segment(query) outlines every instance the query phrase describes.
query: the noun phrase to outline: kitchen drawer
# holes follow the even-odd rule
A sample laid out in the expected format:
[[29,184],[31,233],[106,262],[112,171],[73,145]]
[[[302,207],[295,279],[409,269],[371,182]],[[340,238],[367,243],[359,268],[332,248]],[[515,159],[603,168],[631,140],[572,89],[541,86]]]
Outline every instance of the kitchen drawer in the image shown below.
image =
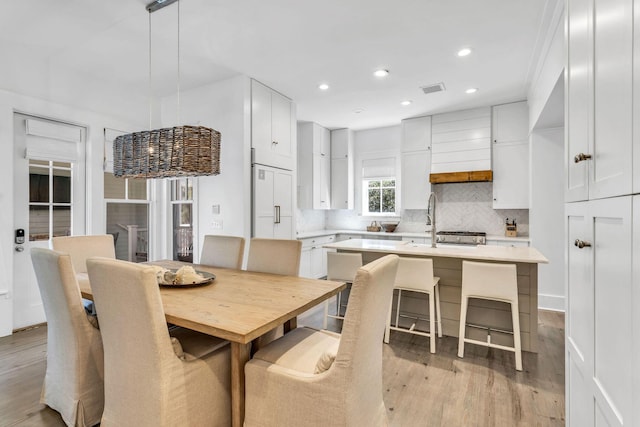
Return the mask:
[[325,244],[333,243],[336,239],[336,235],[328,235],[324,236],[317,236],[317,237],[301,239],[303,248],[319,247]]
[[[402,237],[402,241],[407,242],[419,244],[426,244],[427,242],[427,238],[425,237]],[[430,244],[430,239],[428,239],[429,241]]]
[[[355,239],[362,239],[364,238],[363,235],[351,234],[339,234],[337,237],[337,241],[341,241]],[[374,237],[367,236],[367,238],[372,238]]]
[[511,247],[527,247],[531,245],[528,241],[516,240],[512,241],[506,240],[487,240],[486,243],[488,245],[498,246]]

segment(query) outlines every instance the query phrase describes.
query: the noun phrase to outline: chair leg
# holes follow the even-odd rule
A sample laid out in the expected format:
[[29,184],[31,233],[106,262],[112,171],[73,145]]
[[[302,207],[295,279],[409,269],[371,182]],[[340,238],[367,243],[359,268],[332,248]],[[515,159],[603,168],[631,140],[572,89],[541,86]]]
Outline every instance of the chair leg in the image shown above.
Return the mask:
[[384,336],[384,343],[388,344],[389,343],[390,331],[391,320],[392,312],[392,301],[393,303],[392,299],[389,304],[389,308],[388,313]]
[[430,350],[431,354],[436,352],[436,342],[435,344],[436,336],[435,325],[436,319],[434,298],[434,294],[430,293],[426,295],[428,295],[429,303],[429,318],[430,324],[429,328]]
[[437,283],[434,287],[435,291],[435,300],[436,306],[437,320],[438,336],[442,338],[442,323],[441,314],[440,301],[439,290],[439,286]]
[[327,299],[324,304],[324,310],[323,329],[327,330],[328,325],[329,305],[329,301]]
[[461,304],[460,323],[459,332],[458,355],[458,357],[463,358],[464,356],[464,346],[466,318],[468,301],[468,297],[462,295]]
[[512,302],[511,305],[512,313],[512,317],[514,336],[515,357],[516,365],[516,371],[523,371],[522,364],[522,360],[521,341],[519,321],[519,310],[517,302],[515,303]]

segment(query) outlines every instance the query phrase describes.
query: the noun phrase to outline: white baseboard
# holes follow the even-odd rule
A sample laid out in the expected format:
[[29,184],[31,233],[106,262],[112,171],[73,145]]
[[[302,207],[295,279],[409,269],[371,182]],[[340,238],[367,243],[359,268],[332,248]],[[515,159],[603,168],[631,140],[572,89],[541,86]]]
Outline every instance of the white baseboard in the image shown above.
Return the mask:
[[565,312],[565,296],[542,294],[538,294],[538,308],[540,309]]

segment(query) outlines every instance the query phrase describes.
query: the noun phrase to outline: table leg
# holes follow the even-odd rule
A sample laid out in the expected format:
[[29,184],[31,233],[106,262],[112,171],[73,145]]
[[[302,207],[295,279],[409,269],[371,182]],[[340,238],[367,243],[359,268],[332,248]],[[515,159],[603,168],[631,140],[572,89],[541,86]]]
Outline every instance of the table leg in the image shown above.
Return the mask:
[[284,335],[292,330],[297,328],[297,317],[292,317],[294,318],[290,319],[284,323],[283,327],[284,329]]
[[231,385],[232,427],[242,427],[244,422],[245,406],[245,374],[244,370],[245,364],[249,361],[251,344],[246,344],[231,342]]

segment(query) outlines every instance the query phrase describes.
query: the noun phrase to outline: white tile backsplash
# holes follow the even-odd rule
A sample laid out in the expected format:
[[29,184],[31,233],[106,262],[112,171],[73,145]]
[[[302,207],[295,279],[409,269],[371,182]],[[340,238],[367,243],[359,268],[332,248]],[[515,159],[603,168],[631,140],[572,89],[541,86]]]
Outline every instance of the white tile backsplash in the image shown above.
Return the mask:
[[303,210],[297,209],[296,216],[296,232],[303,232],[314,231],[328,228],[325,226],[326,222],[326,210]]
[[[492,205],[492,183],[488,182],[477,183],[437,184],[431,186],[437,197],[437,228],[440,232],[444,230],[455,231],[483,231],[491,235],[503,235],[505,219],[516,219],[518,226],[518,236],[525,236],[529,235],[529,209],[507,210],[493,210]],[[410,232],[424,232],[426,228],[427,217],[426,202],[427,198],[425,195],[425,210],[404,210],[399,218],[390,217],[382,218],[361,217],[355,210],[299,211],[298,219],[299,231],[311,231],[323,228],[332,229],[344,229],[363,230],[374,220],[389,222],[400,222],[397,231]],[[324,217],[324,227],[319,226],[322,222],[320,216]]]

